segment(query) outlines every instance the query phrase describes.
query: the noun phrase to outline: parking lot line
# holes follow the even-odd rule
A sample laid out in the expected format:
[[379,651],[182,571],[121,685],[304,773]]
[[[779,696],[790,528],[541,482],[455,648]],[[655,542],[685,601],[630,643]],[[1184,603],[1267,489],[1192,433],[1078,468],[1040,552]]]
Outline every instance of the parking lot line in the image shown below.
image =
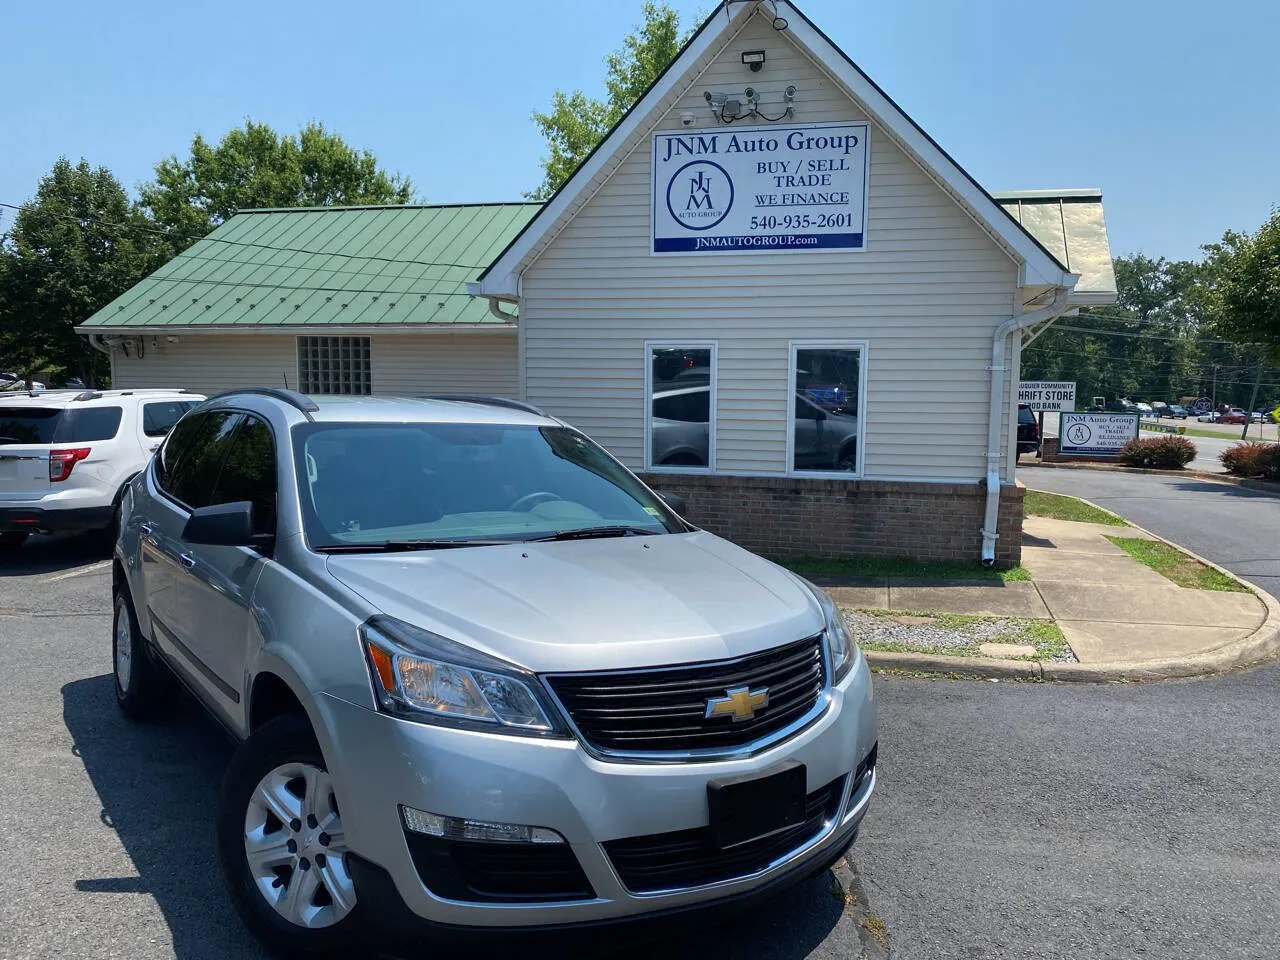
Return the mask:
[[51,577],[45,578],[42,582],[48,583],[60,581],[90,574],[98,572],[109,568],[111,564],[111,560],[104,560],[89,565],[56,575]]

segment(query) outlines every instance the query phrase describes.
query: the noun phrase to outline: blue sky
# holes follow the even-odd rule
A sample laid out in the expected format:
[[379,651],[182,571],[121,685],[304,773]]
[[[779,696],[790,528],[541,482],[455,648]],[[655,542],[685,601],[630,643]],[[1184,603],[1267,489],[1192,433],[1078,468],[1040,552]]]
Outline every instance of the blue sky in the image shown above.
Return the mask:
[[[515,199],[538,182],[541,140],[528,116],[559,88],[600,92],[604,57],[639,18],[640,0],[419,0],[382,0],[358,5],[327,0],[194,0],[188,3],[12,0],[0,6],[6,96],[0,110],[0,202],[22,202],[60,153],[109,167],[131,190],[148,177],[157,158],[185,150],[196,130],[214,139],[249,116],[289,131],[314,118],[376,153],[386,167],[410,175],[423,197],[437,202]],[[1254,229],[1280,199],[1280,81],[1276,69],[1280,6],[1269,0],[1083,0],[1056,4],[1008,0],[801,0],[800,7],[988,189],[1101,186],[1114,252],[1189,257],[1228,228]],[[672,0],[688,24],[711,0]]]

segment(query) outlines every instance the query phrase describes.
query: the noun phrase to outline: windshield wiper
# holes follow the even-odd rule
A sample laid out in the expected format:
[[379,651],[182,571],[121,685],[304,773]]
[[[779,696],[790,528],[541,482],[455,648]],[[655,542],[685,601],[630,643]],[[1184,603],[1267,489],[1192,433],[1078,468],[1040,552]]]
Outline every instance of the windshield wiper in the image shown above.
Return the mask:
[[645,536],[658,535],[659,531],[641,527],[618,525],[582,528],[560,531],[550,535],[532,538],[529,542],[544,542],[602,538],[611,538],[631,536]]
[[321,553],[361,553],[400,552],[485,546],[509,545],[516,541],[501,539],[441,539],[439,540],[393,540],[363,544],[348,543],[319,546],[314,549]]

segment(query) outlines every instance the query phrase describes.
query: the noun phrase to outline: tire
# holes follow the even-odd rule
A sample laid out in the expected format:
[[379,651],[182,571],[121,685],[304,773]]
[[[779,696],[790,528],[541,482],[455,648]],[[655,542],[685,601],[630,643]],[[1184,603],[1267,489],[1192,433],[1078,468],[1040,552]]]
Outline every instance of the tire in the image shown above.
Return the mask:
[[[231,899],[246,926],[271,949],[285,956],[310,957],[366,955],[368,946],[363,937],[363,911],[346,865],[340,812],[320,749],[305,716],[287,713],[266,723],[243,743],[233,758],[222,784],[217,816],[217,845],[222,876]],[[257,852],[251,864],[250,846]]]
[[25,542],[29,535],[26,531],[13,531],[9,532],[0,533],[0,552],[4,552],[17,551]]
[[118,539],[122,520],[122,500],[118,498],[114,505],[111,519],[107,526],[96,531],[95,534],[103,547],[110,553],[114,553],[115,545]]
[[167,701],[170,688],[161,666],[155,663],[139,628],[132,601],[127,589],[120,589],[115,592],[112,640],[112,658],[114,685],[117,703],[122,712],[131,719],[140,720],[154,716]]
[[845,448],[841,449],[837,457],[835,465],[837,470],[856,472],[857,468],[857,457],[856,444],[848,444]]

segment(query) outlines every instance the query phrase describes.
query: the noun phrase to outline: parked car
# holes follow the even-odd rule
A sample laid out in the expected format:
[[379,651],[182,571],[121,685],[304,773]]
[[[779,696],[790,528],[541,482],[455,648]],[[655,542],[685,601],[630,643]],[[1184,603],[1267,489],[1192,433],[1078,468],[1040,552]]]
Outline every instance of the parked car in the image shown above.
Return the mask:
[[284,390],[257,389],[218,396],[188,412],[127,491],[113,566],[113,674],[118,706],[135,718],[162,712],[175,673],[239,742],[217,799],[216,844],[227,893],[250,929],[280,953],[369,955],[371,931],[595,923],[766,895],[828,868],[854,841],[876,784],[876,722],[869,670],[834,604],[819,587],[683,520],[671,506],[581,432],[516,401],[309,398]]
[[1217,422],[1221,415],[1216,411],[1208,411],[1197,416],[1197,422],[1208,422],[1210,423]]
[[[689,386],[678,376],[671,381],[673,388],[656,391],[652,398],[650,437],[652,465],[703,467],[708,466],[710,417],[710,384]],[[826,408],[798,391],[795,395],[795,420],[793,432],[794,468],[800,469],[857,471],[857,415]]]
[[1169,404],[1165,406],[1165,410],[1162,416],[1167,416],[1178,419],[1187,419],[1190,414],[1186,408],[1179,404]]
[[1017,451],[1018,456],[1029,453],[1039,456],[1041,448],[1041,439],[1038,421],[1034,411],[1028,404],[1018,404]]
[[1236,407],[1232,407],[1217,416],[1216,422],[1220,423],[1241,424],[1248,422],[1248,414],[1240,408]]
[[1144,402],[1136,402],[1133,406],[1140,415],[1144,417],[1153,417],[1155,412],[1151,404]]
[[1153,401],[1150,405],[1154,415],[1157,418],[1162,418],[1168,414],[1169,405],[1161,401]]
[[140,471],[173,424],[204,397],[174,390],[50,392],[0,397],[0,548],[16,549],[33,533],[102,530],[114,542],[124,486]]

